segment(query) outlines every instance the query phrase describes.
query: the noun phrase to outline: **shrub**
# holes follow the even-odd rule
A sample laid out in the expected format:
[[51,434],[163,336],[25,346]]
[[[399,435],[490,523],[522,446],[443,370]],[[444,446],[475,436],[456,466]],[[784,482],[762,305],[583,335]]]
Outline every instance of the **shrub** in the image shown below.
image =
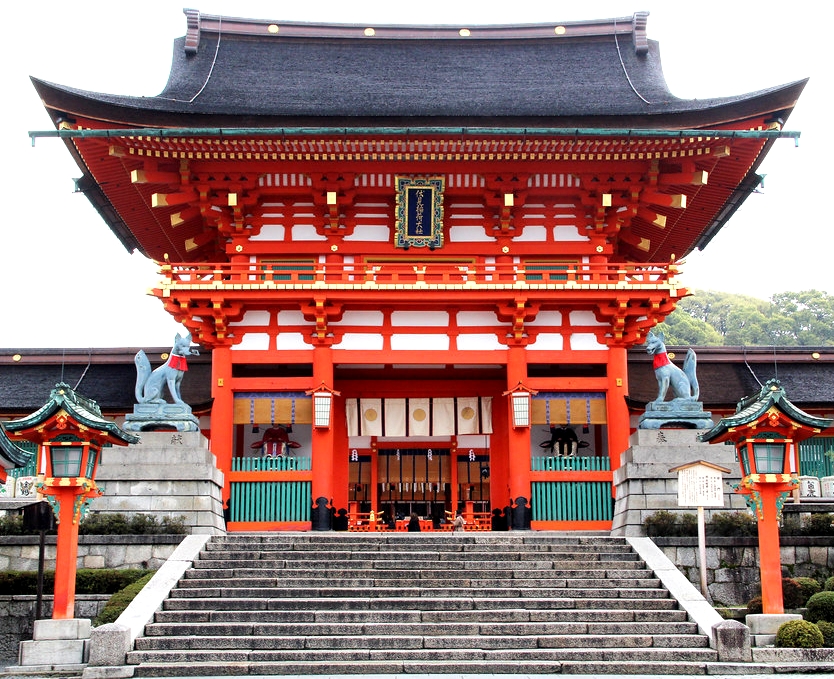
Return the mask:
[[644,525],[648,536],[652,537],[659,536],[672,536],[676,535],[678,518],[676,514],[665,510],[660,510],[647,517],[644,521]]
[[824,588],[824,591],[834,591],[834,576],[832,576],[825,580]]
[[679,518],[678,534],[682,536],[698,536],[698,520],[697,515],[689,513],[683,513]]
[[823,636],[824,642],[824,646],[828,648],[834,648],[834,623],[820,620],[816,624]]
[[762,596],[758,596],[751,599],[747,604],[747,614],[761,614],[763,610]]
[[811,596],[806,603],[807,608],[806,619],[811,622],[816,622],[821,620],[829,622],[834,622],[834,591],[822,591]]
[[136,514],[129,517],[123,514],[115,513],[104,513],[90,512],[79,525],[79,533],[90,535],[120,535],[125,534],[138,535],[161,534],[187,534],[184,517],[164,517],[160,519],[150,515],[142,514]]
[[823,646],[824,642],[823,634],[817,626],[812,623],[805,620],[791,620],[781,625],[777,631],[775,647],[801,648],[818,648]]
[[830,513],[815,513],[810,515],[803,521],[801,531],[803,535],[820,536],[834,535],[834,527],[832,524],[834,521],[834,516]]
[[113,594],[110,598],[101,612],[93,622],[93,626],[99,626],[105,624],[114,622],[116,620],[154,575],[154,571],[146,573],[144,576]]
[[[76,579],[76,594],[112,594],[147,574],[150,571],[139,569],[78,569]],[[37,594],[37,571],[6,571],[0,573],[0,594],[8,595]],[[44,571],[44,593],[50,593],[54,591],[54,571]]]
[[720,512],[712,515],[709,526],[710,534],[718,536],[734,537],[749,536],[753,536],[757,535],[757,524],[755,518],[748,513],[740,511],[735,512]]
[[9,515],[5,516],[0,516],[0,535],[20,535],[24,534],[23,523],[23,519],[22,515]]
[[808,577],[795,577],[794,579],[799,586],[801,603],[799,603],[798,607],[804,606],[810,597],[814,594],[821,592],[822,588],[816,579]]
[[644,522],[644,526],[646,530],[646,534],[651,537],[697,536],[697,516],[689,513],[678,514],[664,510],[660,510],[645,518]]
[[802,591],[800,586],[796,579],[783,577],[782,582],[783,604],[786,609],[795,609],[804,605],[806,600],[802,600]]

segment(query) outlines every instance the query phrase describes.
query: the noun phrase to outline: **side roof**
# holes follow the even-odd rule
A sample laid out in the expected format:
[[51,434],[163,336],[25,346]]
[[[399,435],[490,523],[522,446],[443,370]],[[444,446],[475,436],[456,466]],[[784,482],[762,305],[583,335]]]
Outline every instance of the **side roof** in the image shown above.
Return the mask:
[[88,92],[35,79],[34,84],[54,119],[81,116],[106,121],[111,125],[176,127],[215,126],[378,126],[385,125],[509,127],[609,127],[643,129],[711,129],[734,126],[748,118],[767,116],[785,121],[805,84],[805,80],[735,97],[693,100],[679,99],[669,92],[662,71],[658,43],[646,39],[647,12],[607,20],[512,26],[384,26],[287,23],[223,17],[186,10],[188,33],[176,41],[168,84],[161,94],[151,97],[118,96]]

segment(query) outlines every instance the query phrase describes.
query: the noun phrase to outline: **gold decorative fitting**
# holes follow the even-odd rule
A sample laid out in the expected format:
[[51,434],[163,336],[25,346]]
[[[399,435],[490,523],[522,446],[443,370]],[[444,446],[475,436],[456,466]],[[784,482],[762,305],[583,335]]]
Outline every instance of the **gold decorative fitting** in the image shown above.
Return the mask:
[[280,30],[278,25],[274,24],[270,24],[267,28],[267,31],[272,34],[277,34]]
[[235,246],[235,251],[238,252],[238,253],[243,251],[243,246],[239,244]]
[[[819,360],[821,356],[819,352],[814,352],[811,354],[811,358],[815,360]],[[19,360],[19,355],[16,355],[15,359],[13,360]]]
[[337,252],[338,250],[338,245],[334,244],[330,246],[331,251],[333,252]]
[[163,353],[159,356],[162,360],[166,360],[169,358],[169,354],[167,353]]
[[21,361],[22,357],[20,354],[16,354],[12,356],[12,360],[15,362],[17,362]]
[[509,247],[507,246],[503,246],[502,249],[502,253],[506,254],[509,253]]
[[369,27],[364,30],[364,35],[368,37],[372,37],[375,36],[375,29]]
[[566,28],[563,26],[556,26],[554,29],[555,34],[558,35],[564,35],[566,32]]
[[469,29],[464,28],[459,30],[459,35],[462,37],[468,37],[472,34],[471,33]]
[[601,245],[597,245],[596,248],[595,247],[597,253],[601,253],[604,251],[604,247]]

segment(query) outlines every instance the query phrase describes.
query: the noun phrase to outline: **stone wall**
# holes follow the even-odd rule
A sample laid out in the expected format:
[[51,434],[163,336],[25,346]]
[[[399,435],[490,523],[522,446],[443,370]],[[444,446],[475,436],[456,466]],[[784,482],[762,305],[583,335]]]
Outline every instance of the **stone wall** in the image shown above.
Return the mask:
[[[158,569],[185,537],[181,535],[81,535],[79,539],[77,568],[141,568]],[[0,536],[0,570],[36,571],[38,567],[39,549],[39,536]],[[49,534],[46,538],[45,557],[45,568],[49,570],[53,569],[56,555],[56,536]]]
[[158,519],[182,517],[193,534],[222,534],[225,530],[222,505],[223,473],[217,468],[215,457],[209,448],[207,439],[199,432],[141,432],[141,443],[122,447],[105,448],[95,481],[104,489],[104,495],[93,502],[92,509],[101,513],[146,514]]
[[[9,661],[16,662],[20,642],[32,639],[36,599],[35,595],[0,595],[0,661]],[[79,618],[94,618],[101,612],[111,595],[76,595],[76,604],[75,615]],[[43,597],[42,617],[47,618],[52,615],[52,595]]]
[[[708,536],[706,542],[707,586],[715,606],[741,606],[760,593],[760,578],[757,537],[714,537]],[[806,576],[824,580],[834,574],[834,540],[830,537],[785,537],[780,540],[781,561],[784,575],[792,577]],[[698,539],[694,537],[655,537],[654,541],[696,587],[700,588]]]
[[678,507],[678,473],[668,471],[677,466],[696,461],[705,461],[731,470],[724,478],[726,508],[705,511],[707,522],[713,512],[747,508],[743,497],[733,492],[729,484],[738,482],[740,477],[733,447],[698,442],[696,436],[702,432],[692,429],[661,429],[657,430],[635,430],[630,439],[631,446],[621,455],[620,467],[612,473],[616,499],[612,529],[612,535],[629,536],[645,536],[643,523],[648,516],[660,510],[675,512],[694,512],[694,508],[682,509]]

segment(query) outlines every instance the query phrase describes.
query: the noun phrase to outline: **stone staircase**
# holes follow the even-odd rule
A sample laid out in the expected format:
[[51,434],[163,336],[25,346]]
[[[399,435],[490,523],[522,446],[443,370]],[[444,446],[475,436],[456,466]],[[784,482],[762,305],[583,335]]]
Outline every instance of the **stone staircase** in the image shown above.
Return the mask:
[[612,674],[701,674],[720,668],[715,651],[623,538],[512,532],[487,534],[381,533],[236,534],[212,538],[127,656],[137,676],[261,675],[445,673],[484,674]]

